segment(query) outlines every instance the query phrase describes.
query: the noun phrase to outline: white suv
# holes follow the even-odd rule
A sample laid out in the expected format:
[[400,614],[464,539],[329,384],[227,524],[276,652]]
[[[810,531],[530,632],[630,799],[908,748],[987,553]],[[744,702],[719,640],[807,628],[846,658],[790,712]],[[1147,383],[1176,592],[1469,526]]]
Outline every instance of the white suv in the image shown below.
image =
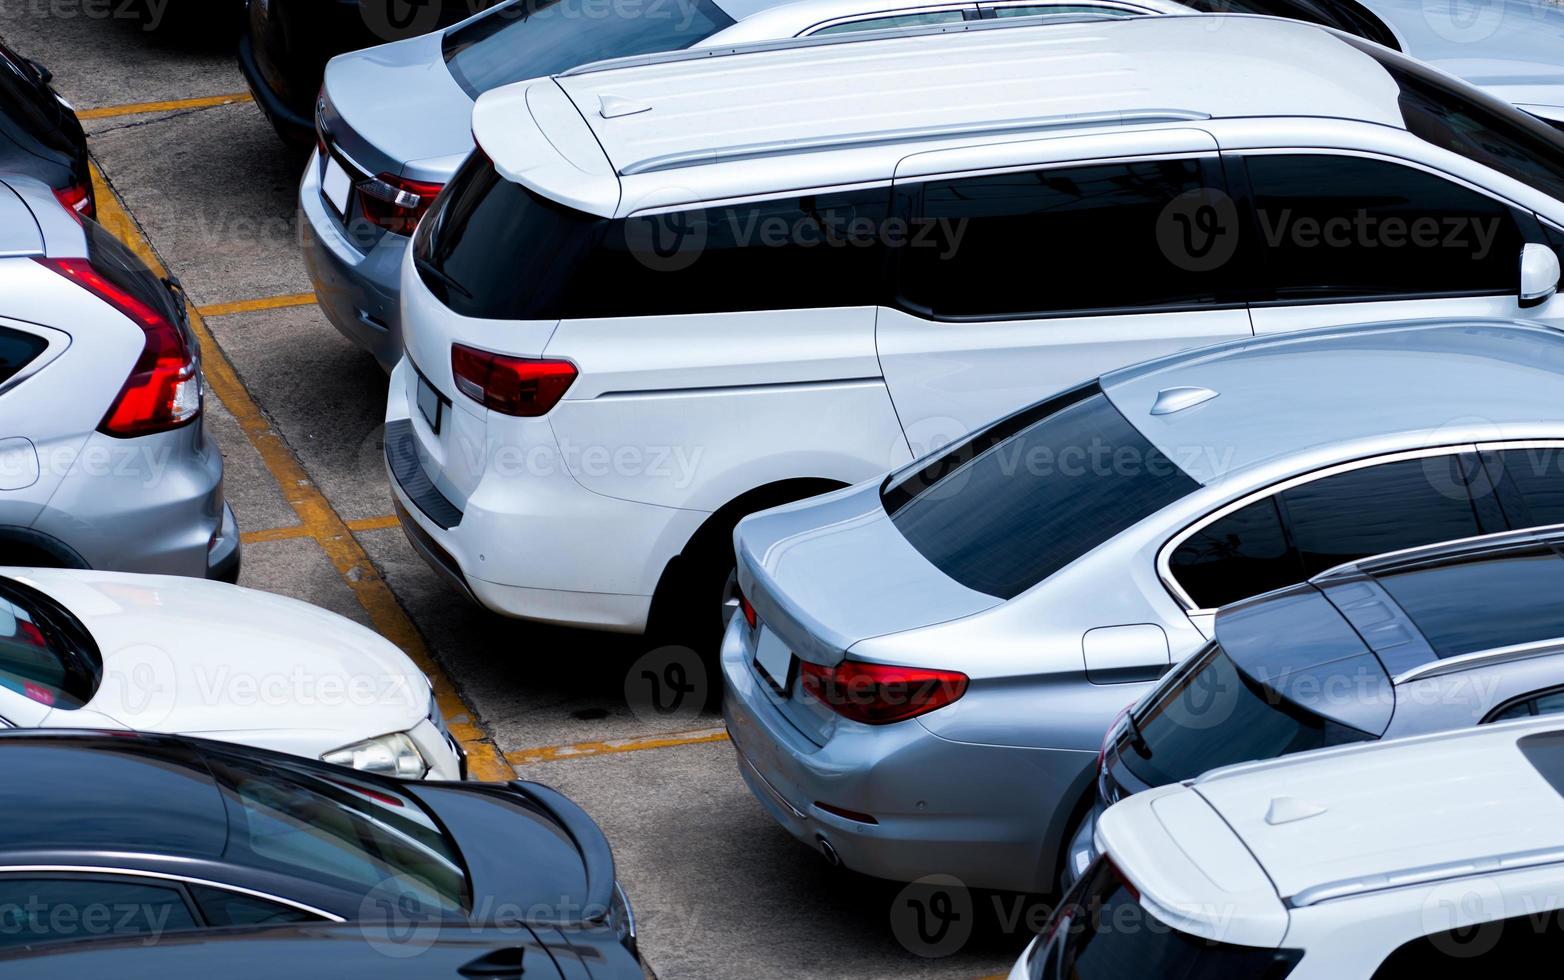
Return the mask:
[[1332,980],[1525,976],[1564,946],[1564,725],[1556,717],[1397,741],[1305,753],[1280,760],[1237,766],[1131,797],[1106,812],[1096,833],[1103,856],[1082,878],[1011,972],[1009,980],[1102,980],[1146,976]]
[[645,629],[655,597],[695,596],[709,610],[732,574],[731,528],[743,514],[877,476],[1045,395],[1130,362],[1218,341],[1315,326],[1408,318],[1500,316],[1564,324],[1557,251],[1564,246],[1564,136],[1453,78],[1369,43],[1298,22],[1227,15],[1219,32],[1195,15],[1047,26],[964,25],[896,36],[827,38],[623,59],[491,91],[477,102],[473,124],[480,148],[421,225],[402,271],[406,353],[390,383],[386,450],[404,526],[422,554],[486,607],[514,616],[627,631]]

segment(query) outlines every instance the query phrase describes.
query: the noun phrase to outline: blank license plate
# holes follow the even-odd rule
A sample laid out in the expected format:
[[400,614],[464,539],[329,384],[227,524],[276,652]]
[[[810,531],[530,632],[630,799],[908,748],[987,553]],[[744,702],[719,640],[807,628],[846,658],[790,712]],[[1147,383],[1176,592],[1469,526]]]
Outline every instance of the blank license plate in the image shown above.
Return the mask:
[[345,170],[335,159],[328,157],[322,183],[323,192],[339,216],[345,216],[351,189],[351,181]]
[[755,658],[756,665],[760,672],[779,692],[786,693],[790,679],[793,656],[789,648],[768,629],[762,626],[758,637]]
[[443,397],[420,375],[417,379],[417,402],[421,413],[428,423],[433,433],[438,435],[441,429],[444,401]]

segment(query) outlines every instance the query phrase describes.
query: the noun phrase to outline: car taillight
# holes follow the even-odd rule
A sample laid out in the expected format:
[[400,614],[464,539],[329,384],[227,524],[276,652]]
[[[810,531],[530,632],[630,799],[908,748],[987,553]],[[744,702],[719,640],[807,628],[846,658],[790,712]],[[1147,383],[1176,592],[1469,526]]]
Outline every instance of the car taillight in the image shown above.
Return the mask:
[[81,184],[54,191],[54,195],[63,206],[77,216],[95,217],[95,207],[93,195],[90,185]]
[[386,231],[403,236],[411,236],[422,218],[427,212],[443,188],[442,184],[410,180],[389,174],[382,174],[356,184],[362,212],[367,220]]
[[99,431],[114,437],[134,437],[173,429],[194,421],[202,413],[201,384],[197,360],[181,329],[165,315],[119,287],[100,274],[87,259],[38,259],[40,264],[84,288],[135,322],[145,335],[143,350],[117,397],[99,425]]
[[758,626],[758,615],[753,606],[743,594],[739,593],[738,597],[741,613],[749,628],[754,631]]
[[804,690],[843,717],[866,724],[888,724],[916,717],[953,703],[965,694],[970,679],[960,672],[844,661],[833,668],[807,662],[801,662],[800,679]]
[[517,417],[536,417],[544,415],[560,400],[577,376],[577,369],[571,362],[557,359],[516,357],[484,351],[458,344],[452,344],[452,369],[456,387],[466,396],[494,411]]

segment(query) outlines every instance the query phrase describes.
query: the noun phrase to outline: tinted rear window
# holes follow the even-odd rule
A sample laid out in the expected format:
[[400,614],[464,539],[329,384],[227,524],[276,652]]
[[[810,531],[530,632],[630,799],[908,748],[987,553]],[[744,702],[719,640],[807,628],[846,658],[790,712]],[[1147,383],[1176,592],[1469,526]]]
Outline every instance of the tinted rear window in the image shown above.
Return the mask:
[[1194,936],[1169,926],[1141,905],[1138,895],[1109,860],[1099,860],[1065,897],[1049,928],[1050,939],[1035,952],[1027,970],[1030,980],[1146,980],[1150,978],[1176,978],[1180,980],[1279,980],[1291,972],[1302,956],[1301,951],[1237,946]]
[[1064,394],[995,424],[959,445],[892,477],[882,493],[883,505],[907,540],[947,575],[972,589],[1008,600],[1150,515],[1197,489],[1198,484],[1144,438],[1094,384]]
[[453,77],[474,98],[488,90],[511,83],[557,73],[584,64],[605,59],[682,49],[735,23],[709,0],[643,0],[631,4],[602,3],[597,0],[516,0],[447,33],[443,42],[444,58]]
[[1378,581],[1414,622],[1440,657],[1444,657],[1564,637],[1564,561],[1551,549],[1539,549],[1506,557],[1438,566],[1382,576]]
[[1153,787],[1192,778],[1212,769],[1243,762],[1264,760],[1313,749],[1375,739],[1373,735],[1323,717],[1287,699],[1241,670],[1220,646],[1213,644],[1189,666],[1170,679],[1136,716],[1136,723],[1118,743],[1119,761],[1140,780]]
[[28,63],[0,45],[0,122],[17,127],[23,133],[49,148],[74,157],[78,148],[61,129],[64,110]]
[[102,679],[103,664],[97,647],[84,628],[70,613],[46,596],[18,583],[0,579],[0,685],[38,703],[65,710],[79,708],[94,696]]

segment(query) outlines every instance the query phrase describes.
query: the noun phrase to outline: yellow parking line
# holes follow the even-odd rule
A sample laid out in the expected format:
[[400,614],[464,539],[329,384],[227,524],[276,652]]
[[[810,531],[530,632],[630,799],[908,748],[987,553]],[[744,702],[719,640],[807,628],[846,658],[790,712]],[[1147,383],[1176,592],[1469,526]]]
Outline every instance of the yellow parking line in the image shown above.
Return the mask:
[[616,740],[584,742],[568,745],[540,747],[515,751],[507,754],[506,759],[514,766],[518,767],[533,763],[639,751],[729,741],[729,736],[724,728],[716,728],[671,735],[647,736]]
[[[474,713],[429,651],[420,634],[345,523],[309,477],[297,457],[273,429],[210,332],[198,311],[191,311],[190,322],[203,350],[203,365],[208,385],[231,413],[299,517],[303,530],[318,543],[368,614],[375,629],[398,646],[432,679],[439,704],[467,753],[471,777],[490,781],[514,779],[514,771],[490,739],[474,723]],[[168,271],[94,162],[92,169],[97,195],[99,221],[129,247],[160,276]]]
[[127,116],[147,113],[208,108],[254,101],[251,93],[236,93],[224,95],[176,100],[126,104],[99,108],[77,110],[77,117],[83,121]]
[[[242,543],[248,544],[285,540],[314,536],[314,530],[302,524],[289,526],[246,531],[241,534]],[[394,514],[346,521],[347,528],[354,533],[370,532],[399,526],[400,522]]]
[[197,311],[202,317],[207,318],[277,309],[311,306],[316,304],[316,293],[306,293],[272,297],[209,305],[197,307]]

